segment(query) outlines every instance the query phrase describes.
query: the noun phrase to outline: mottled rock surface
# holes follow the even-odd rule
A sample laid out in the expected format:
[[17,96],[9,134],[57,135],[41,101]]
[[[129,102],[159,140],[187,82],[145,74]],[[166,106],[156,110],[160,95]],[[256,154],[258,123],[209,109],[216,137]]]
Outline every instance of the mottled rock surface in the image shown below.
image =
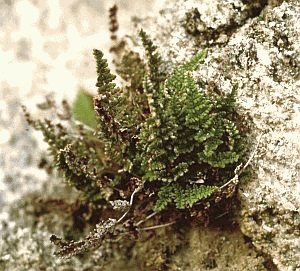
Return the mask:
[[[242,206],[239,216],[239,224],[243,234],[251,238],[253,246],[269,259],[266,268],[278,268],[278,270],[298,270],[300,266],[300,237],[299,233],[300,185],[299,173],[300,149],[299,141],[300,121],[299,105],[300,101],[300,5],[298,1],[272,3],[265,7],[258,0],[256,4],[257,10],[241,1],[213,1],[208,3],[196,1],[180,1],[163,11],[159,17],[144,23],[145,30],[150,31],[162,53],[173,64],[189,58],[192,53],[204,47],[209,46],[209,52],[205,63],[195,75],[199,80],[212,84],[221,91],[228,92],[233,81],[239,83],[238,100],[241,112],[247,116],[251,125],[249,140],[254,144],[258,135],[263,134],[262,140],[253,163],[255,174],[250,180],[242,181],[239,188],[239,195]],[[185,12],[191,10],[189,29],[183,27],[186,21]],[[194,8],[198,8],[199,14],[194,12]]]

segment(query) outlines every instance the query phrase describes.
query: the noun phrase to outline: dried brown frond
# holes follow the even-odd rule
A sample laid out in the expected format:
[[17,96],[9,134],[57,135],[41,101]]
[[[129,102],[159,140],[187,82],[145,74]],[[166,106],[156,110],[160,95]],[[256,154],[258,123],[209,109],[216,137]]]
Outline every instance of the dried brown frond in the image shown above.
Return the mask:
[[21,106],[24,114],[25,119],[28,125],[34,128],[34,129],[38,129],[38,125],[36,119],[35,121],[27,110],[26,106],[23,105]]
[[109,30],[111,34],[111,40],[113,40],[113,41],[117,39],[117,35],[116,32],[118,31],[119,27],[118,21],[117,19],[117,15],[118,7],[115,3],[115,5],[109,9]]
[[63,113],[61,113],[57,112],[57,116],[61,119],[59,120],[70,120],[72,117],[72,111],[70,106],[67,101],[67,100],[64,99],[62,102],[62,107]]
[[84,240],[79,241],[75,241],[65,242],[60,238],[54,235],[50,236],[50,241],[56,245],[62,249],[56,252],[55,251],[55,255],[63,258],[69,258],[75,255],[83,253],[90,249],[94,249],[99,247],[105,243],[105,241],[111,240],[113,237],[113,233],[117,220],[110,218],[108,220],[102,221],[96,225],[96,228],[91,232],[89,234]]

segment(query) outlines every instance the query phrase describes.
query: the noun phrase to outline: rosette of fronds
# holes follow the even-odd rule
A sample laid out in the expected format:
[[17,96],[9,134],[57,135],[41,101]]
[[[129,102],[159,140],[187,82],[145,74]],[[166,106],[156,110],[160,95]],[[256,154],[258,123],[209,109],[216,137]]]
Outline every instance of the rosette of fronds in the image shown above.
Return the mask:
[[[240,147],[240,136],[237,128],[232,118],[235,107],[236,86],[233,87],[230,94],[219,96],[209,96],[201,89],[192,75],[192,71],[198,68],[208,53],[204,51],[195,55],[191,60],[184,63],[175,68],[173,74],[166,80],[158,86],[153,80],[154,76],[146,75],[144,82],[144,90],[148,97],[148,101],[151,112],[143,124],[139,137],[138,147],[140,151],[138,155],[145,173],[143,178],[148,181],[158,181],[161,186],[156,207],[159,210],[165,207],[167,202],[175,201],[179,209],[192,205],[199,200],[208,196],[214,192],[220,184],[224,183],[233,177],[233,172],[244,151]],[[158,57],[151,51],[152,56]]]
[[190,60],[176,67],[168,79],[161,70],[162,60],[158,53],[157,48],[142,29],[139,33],[146,51],[147,67],[143,82],[143,90],[134,92],[133,88],[119,89],[113,82],[115,76],[111,74],[101,51],[94,50],[98,69],[98,95],[95,99],[95,109],[99,116],[100,126],[99,138],[105,142],[105,152],[119,167],[119,172],[125,172],[141,177],[146,181],[155,181],[159,188],[158,199],[156,207],[159,210],[166,206],[166,202],[176,201],[178,208],[190,206],[201,199],[209,196],[221,185],[234,176],[234,170],[244,151],[240,146],[240,136],[233,119],[235,107],[236,84],[232,89],[231,93],[224,95],[207,95],[199,86],[192,74],[204,60],[207,54],[206,50],[197,54]]
[[[126,232],[134,238],[139,234],[139,225],[158,213],[154,212],[137,222],[138,217],[142,218],[152,209],[159,212],[171,205],[169,210],[191,208],[196,204],[194,210],[204,205],[208,208],[222,198],[232,197],[238,178],[238,173],[246,148],[236,125],[238,117],[235,106],[237,85],[234,85],[231,92],[227,94],[218,93],[208,94],[204,91],[193,77],[193,73],[204,61],[207,54],[206,50],[195,55],[188,61],[176,66],[171,74],[165,74],[163,61],[151,39],[141,30],[139,34],[145,49],[146,61],[142,61],[136,52],[128,52],[118,61],[117,72],[126,83],[124,87],[118,87],[114,82],[117,76],[111,73],[101,51],[94,49],[94,54],[97,66],[97,80],[98,94],[94,97],[92,107],[90,95],[83,91],[72,109],[65,100],[62,105],[63,115],[52,99],[48,97],[45,103],[38,105],[41,110],[53,109],[63,124],[55,124],[50,120],[34,120],[23,106],[27,122],[36,129],[42,131],[56,166],[70,184],[82,192],[87,203],[96,211],[101,205],[103,210],[112,207],[125,213],[120,217],[97,221],[96,227],[84,240],[67,242],[54,235],[49,239],[61,249],[56,254],[62,257],[70,257],[85,252],[91,248],[110,246],[110,241],[117,242],[126,236]],[[116,9],[111,9],[112,31],[114,36],[118,25],[114,22]],[[206,205],[197,204],[207,198]],[[229,187],[227,192],[221,193],[225,186]],[[133,203],[133,198],[136,193],[140,194]],[[144,230],[157,228],[153,226],[143,228]],[[198,212],[197,217],[201,217],[203,212]],[[163,225],[172,225],[175,221]]]
[[[97,64],[97,80],[98,94],[94,98],[94,109],[97,115],[97,120],[88,122],[98,127],[92,133],[75,124],[70,109],[65,102],[66,118],[61,113],[60,118],[71,122],[72,131],[59,124],[54,125],[48,120],[33,122],[27,115],[28,123],[43,132],[57,166],[63,172],[69,183],[86,194],[86,197],[93,201],[103,198],[104,189],[109,188],[109,195],[120,193],[121,198],[125,191],[129,192],[129,185],[134,186],[130,181],[137,177],[147,182],[155,181],[154,192],[158,191],[156,209],[161,211],[168,203],[175,202],[178,208],[185,208],[210,195],[219,187],[234,176],[234,170],[244,152],[237,127],[234,121],[236,86],[233,87],[231,93],[224,95],[207,95],[192,76],[192,72],[203,62],[207,54],[206,49],[175,68],[172,74],[168,76],[162,71],[162,59],[158,53],[157,48],[142,29],[139,34],[146,52],[146,63],[142,62],[135,54],[129,53],[120,61],[119,74],[131,84],[123,88],[117,87],[114,81],[116,76],[111,73],[101,51],[95,49],[94,54]],[[55,106],[54,102],[49,100],[46,105],[50,108]],[[141,72],[145,74],[142,82],[138,82],[141,78]],[[111,196],[104,195],[107,201]],[[132,80],[128,79],[132,73]]]

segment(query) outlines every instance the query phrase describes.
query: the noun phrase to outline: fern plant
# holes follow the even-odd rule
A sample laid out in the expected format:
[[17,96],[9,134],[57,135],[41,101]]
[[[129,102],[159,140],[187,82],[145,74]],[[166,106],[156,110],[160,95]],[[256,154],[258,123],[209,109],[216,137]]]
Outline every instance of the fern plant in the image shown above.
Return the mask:
[[[146,62],[141,61],[136,54],[131,52],[124,57],[117,71],[123,78],[131,83],[129,87],[120,88],[113,82],[116,76],[111,73],[101,51],[94,48],[98,76],[97,81],[98,93],[94,98],[94,109],[98,118],[91,117],[86,123],[92,127],[88,127],[75,121],[70,107],[64,102],[65,114],[58,115],[60,119],[69,122],[71,129],[59,124],[55,125],[49,120],[33,120],[24,107],[27,122],[37,129],[42,131],[48,144],[56,166],[63,174],[71,185],[82,191],[85,201],[92,203],[95,209],[102,205],[105,209],[111,202],[123,202],[130,199],[129,209],[132,205],[134,193],[139,193],[141,198],[147,198],[149,205],[155,211],[167,210],[169,206],[179,209],[192,208],[202,200],[219,191],[221,186],[235,176],[234,170],[244,157],[245,149],[236,122],[235,100],[237,85],[233,86],[231,93],[222,95],[208,95],[192,76],[192,72],[198,68],[207,55],[207,50],[198,53],[189,60],[175,67],[173,73],[169,75],[165,74],[162,67],[163,61],[151,40],[142,29],[139,34],[146,52]],[[104,240],[103,234],[110,233],[112,229],[124,219],[128,211],[119,219],[113,219],[114,223],[99,222],[97,229],[106,226],[104,231],[95,230],[83,241],[67,244],[55,236],[50,238],[63,249],[57,255],[64,256],[71,256],[84,251],[90,246],[95,247]],[[44,109],[56,108],[55,102],[48,100]],[[130,222],[135,229],[139,223],[134,224],[132,216]],[[75,114],[77,120],[85,121],[79,115]],[[89,102],[85,99],[85,106],[89,106]],[[78,103],[82,108],[82,103]]]
[[[242,155],[244,150],[240,148],[240,135],[232,117],[235,107],[235,97],[237,88],[235,84],[230,94],[219,96],[207,96],[192,76],[192,71],[197,69],[207,55],[206,50],[196,55],[190,60],[175,68],[173,73],[168,79],[160,70],[161,58],[157,52],[157,48],[142,29],[140,33],[148,60],[148,69],[143,82],[143,94],[138,94],[142,103],[138,106],[127,99],[123,100],[124,94],[112,84],[113,76],[105,69],[107,74],[104,80],[104,73],[98,68],[99,76],[98,78],[99,94],[95,99],[95,108],[101,118],[103,130],[110,130],[110,133],[106,132],[100,139],[106,141],[107,154],[116,158],[120,163],[121,168],[133,175],[138,174],[144,181],[155,181],[160,190],[156,210],[160,210],[167,205],[161,199],[176,200],[178,208],[183,208],[196,202],[208,196],[216,190],[218,186],[233,177],[233,171]],[[102,54],[95,50],[98,67],[103,66]],[[143,107],[149,108],[148,115],[143,114]],[[105,83],[105,94],[100,94]],[[198,184],[200,177],[203,181],[202,185]],[[193,200],[188,199],[193,191]],[[214,176],[214,174],[217,170],[219,176]],[[181,192],[173,193],[174,189]],[[170,197],[165,197],[166,191]],[[130,118],[128,108],[130,108]]]
[[[121,189],[126,186],[126,181],[133,176],[140,178],[147,182],[155,182],[156,190],[158,187],[158,199],[155,209],[160,211],[167,206],[166,202],[175,202],[178,208],[190,207],[197,201],[210,195],[221,185],[233,177],[233,171],[245,151],[241,146],[241,137],[233,117],[235,110],[235,98],[237,86],[233,86],[231,93],[224,95],[207,95],[192,76],[192,71],[196,70],[204,60],[207,54],[206,50],[197,54],[189,60],[174,68],[173,72],[168,78],[161,70],[162,60],[157,51],[156,47],[143,30],[139,33],[145,49],[148,62],[142,65],[146,72],[142,84],[142,92],[134,88],[121,89],[113,82],[116,76],[111,73],[101,51],[95,49],[94,54],[97,64],[97,80],[98,94],[94,99],[94,109],[98,117],[98,128],[94,134],[81,131],[80,137],[74,137],[66,129],[61,126],[54,127],[49,120],[42,121],[38,120],[34,126],[43,131],[45,138],[49,145],[57,167],[61,170],[72,185],[81,190],[91,199],[101,199],[101,188],[108,187]],[[126,70],[122,69],[121,74],[129,73],[131,65],[127,65]],[[89,119],[90,124],[96,122]],[[194,199],[189,199],[192,194]],[[137,82],[133,81],[135,87]]]

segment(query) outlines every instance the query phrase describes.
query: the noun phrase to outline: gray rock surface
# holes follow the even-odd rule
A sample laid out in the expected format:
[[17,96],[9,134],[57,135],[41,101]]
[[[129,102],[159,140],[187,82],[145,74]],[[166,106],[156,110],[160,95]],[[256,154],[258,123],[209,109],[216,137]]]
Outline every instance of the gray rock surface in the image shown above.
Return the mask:
[[[158,17],[143,22],[143,27],[153,38],[164,58],[170,61],[170,67],[178,62],[189,58],[192,53],[208,45],[208,56],[204,63],[195,74],[196,78],[207,83],[212,83],[224,92],[229,91],[233,82],[239,83],[238,100],[241,113],[247,116],[251,125],[249,139],[254,145],[259,135],[263,135],[258,151],[252,164],[256,175],[240,184],[239,193],[242,209],[239,215],[239,222],[242,232],[249,237],[257,250],[265,254],[279,270],[300,270],[300,234],[299,230],[300,190],[299,166],[300,156],[299,134],[300,130],[300,53],[300,1],[274,2],[265,7],[257,1],[257,8],[261,11],[255,14],[253,6],[244,4],[243,1],[215,1],[178,1],[162,11]],[[196,35],[188,34],[183,25],[185,21],[185,12],[197,7],[201,17],[194,20],[193,30]]]

